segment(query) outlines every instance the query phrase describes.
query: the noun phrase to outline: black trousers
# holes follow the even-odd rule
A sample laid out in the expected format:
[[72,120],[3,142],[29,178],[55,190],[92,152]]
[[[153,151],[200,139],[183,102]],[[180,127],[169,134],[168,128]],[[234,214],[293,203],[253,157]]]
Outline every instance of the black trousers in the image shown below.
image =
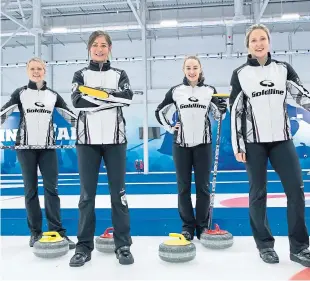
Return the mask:
[[309,247],[309,237],[305,223],[305,201],[301,168],[294,144],[290,139],[289,141],[285,141],[270,143],[261,143],[257,144],[251,143],[246,143],[246,157],[247,155],[246,168],[248,173],[250,185],[249,200],[250,222],[254,238],[258,249],[269,248],[274,248],[274,239],[271,233],[266,214],[267,186],[267,170],[268,158],[275,171],[279,176],[283,186],[287,199],[287,210],[288,234],[290,245],[290,252],[297,253],[302,250]]
[[21,167],[24,184],[25,200],[27,215],[27,220],[28,226],[32,234],[40,234],[42,231],[42,214],[39,201],[38,192],[38,182],[37,167],[39,166],[42,175],[44,188],[44,199],[45,211],[48,224],[48,231],[57,231],[61,236],[65,235],[65,230],[62,226],[61,222],[60,207],[60,199],[58,195],[57,184],[58,186],[58,164],[56,151],[52,149],[39,149],[37,150],[17,150],[17,157]]
[[[174,143],[173,146],[173,157],[176,169],[177,182],[178,188],[178,210],[183,223],[183,230],[189,231],[193,235],[196,227],[198,227],[202,229],[207,227],[210,202],[210,192],[209,188],[210,184],[210,177],[212,162],[212,144],[203,144],[192,147],[182,147]],[[192,168],[194,168],[194,174],[196,190],[196,216],[195,218],[191,197],[191,190]]]
[[79,211],[78,242],[76,248],[76,252],[83,252],[90,253],[94,248],[94,236],[96,224],[95,203],[96,192],[98,181],[99,170],[102,157],[103,157],[107,171],[110,195],[111,195],[112,215],[112,224],[114,228],[114,233],[113,233],[116,250],[122,246],[130,246],[132,242],[130,234],[130,220],[128,207],[126,198],[125,189],[126,157],[126,144],[109,144],[105,145],[77,145],[77,152],[80,180],[81,192],[79,204]]

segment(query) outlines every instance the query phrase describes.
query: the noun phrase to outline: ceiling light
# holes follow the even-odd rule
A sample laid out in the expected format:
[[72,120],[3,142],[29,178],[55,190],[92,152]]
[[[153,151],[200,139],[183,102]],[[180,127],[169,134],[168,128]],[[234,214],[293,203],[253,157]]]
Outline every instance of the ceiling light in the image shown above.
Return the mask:
[[164,20],[160,22],[160,25],[164,27],[173,27],[178,25],[178,22],[175,20]]
[[56,28],[51,28],[50,31],[52,33],[65,33],[69,30],[65,27],[54,27]]
[[299,19],[300,17],[300,15],[296,13],[291,13],[293,14],[284,14],[280,17],[283,19],[288,19],[286,20],[293,19]]

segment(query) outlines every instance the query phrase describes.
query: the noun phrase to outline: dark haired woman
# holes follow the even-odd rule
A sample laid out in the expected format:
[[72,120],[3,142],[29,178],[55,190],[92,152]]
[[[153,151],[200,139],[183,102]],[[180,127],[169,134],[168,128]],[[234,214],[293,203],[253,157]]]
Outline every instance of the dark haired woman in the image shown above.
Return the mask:
[[[75,254],[70,261],[70,266],[76,267],[81,266],[91,259],[91,253],[94,248],[94,238],[96,217],[95,212],[95,200],[100,164],[103,157],[107,171],[112,208],[112,223],[114,230],[115,253],[121,264],[132,264],[134,260],[129,248],[132,243],[130,233],[130,220],[125,191],[126,153],[127,140],[125,133],[125,121],[122,111],[122,106],[130,106],[133,94],[130,88],[129,80],[125,71],[111,67],[108,59],[112,46],[111,37],[103,31],[95,31],[89,36],[88,49],[90,57],[90,62],[88,66],[76,72],[73,77],[72,98],[73,106],[81,110],[79,115],[77,133],[77,140],[76,144],[80,177],[81,192],[79,204],[79,221],[76,250]],[[107,101],[99,100],[83,94],[78,90],[80,85],[113,89],[109,91],[110,96]]]

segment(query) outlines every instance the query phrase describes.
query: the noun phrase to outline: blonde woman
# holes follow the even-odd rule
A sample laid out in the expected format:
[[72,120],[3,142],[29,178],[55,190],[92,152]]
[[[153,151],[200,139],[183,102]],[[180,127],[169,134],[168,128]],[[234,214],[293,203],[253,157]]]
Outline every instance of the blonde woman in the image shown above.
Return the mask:
[[290,259],[305,266],[310,267],[309,237],[305,222],[305,202],[302,176],[300,164],[292,138],[290,127],[290,122],[286,107],[287,97],[289,93],[304,110],[310,111],[310,94],[303,86],[291,65],[286,62],[278,61],[272,58],[270,52],[270,32],[264,25],[253,25],[249,30],[246,36],[246,45],[249,53],[246,63],[234,70],[231,79],[231,94],[230,98],[231,116],[231,132],[233,149],[237,161],[245,163],[250,183],[249,201],[250,221],[254,238],[262,260],[267,263],[279,263],[279,258],[274,249],[274,238],[271,233],[266,214],[266,208],[267,192],[266,188],[267,180],[267,165],[268,159],[280,178],[287,197],[288,233],[290,245]]
[[[39,201],[38,192],[38,176],[37,172],[39,167],[42,175],[44,188],[44,200],[45,210],[49,231],[56,231],[68,241],[70,249],[74,249],[75,245],[66,235],[66,230],[62,227],[60,212],[60,199],[57,192],[58,176],[58,165],[56,149],[45,149],[46,146],[55,144],[54,126],[52,117],[53,111],[57,108],[61,113],[70,123],[75,124],[76,117],[70,110],[60,95],[48,87],[45,81],[46,67],[44,62],[39,58],[31,58],[27,64],[27,72],[29,79],[28,85],[19,88],[14,91],[10,99],[1,109],[1,125],[13,111],[18,108],[20,115],[20,120],[15,145],[31,148],[33,145],[33,149],[19,149],[16,151],[18,160],[20,164],[24,183],[25,203],[27,214],[27,221],[31,236],[29,244],[31,248],[35,242],[39,240],[42,234],[42,214]],[[41,149],[34,149],[38,147]]]

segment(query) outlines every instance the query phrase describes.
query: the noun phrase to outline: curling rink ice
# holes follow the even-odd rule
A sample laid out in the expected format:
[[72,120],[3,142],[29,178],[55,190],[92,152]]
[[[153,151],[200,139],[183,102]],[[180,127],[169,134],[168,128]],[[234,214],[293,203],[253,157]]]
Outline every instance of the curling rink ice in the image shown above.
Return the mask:
[[180,264],[167,263],[158,258],[158,245],[169,237],[133,237],[132,252],[136,261],[133,265],[123,266],[119,264],[114,254],[106,254],[94,251],[90,262],[79,268],[69,268],[69,260],[74,253],[72,249],[66,256],[51,260],[46,260],[35,257],[28,245],[28,237],[2,237],[2,249],[1,274],[3,280],[297,280],[292,277],[303,270],[303,277],[307,273],[308,278],[303,280],[310,280],[310,272],[298,264],[294,263],[289,260],[287,237],[276,237],[276,247],[281,263],[273,265],[266,264],[259,258],[251,237],[235,237],[235,243],[230,249],[214,251],[204,248],[197,239],[193,240],[196,246],[196,258],[192,261]]
[[[248,218],[248,182],[246,173],[241,171],[237,172],[221,171],[218,175],[218,183],[216,188],[214,220],[223,229],[230,231],[234,236],[234,244],[231,248],[224,250],[211,250],[206,248],[195,238],[193,242],[196,246],[196,256],[194,260],[186,263],[178,264],[167,263],[161,260],[158,255],[159,244],[166,240],[171,239],[168,233],[181,231],[181,225],[177,209],[177,190],[175,174],[172,172],[141,175],[134,173],[127,173],[126,178],[127,199],[130,208],[131,222],[131,231],[133,238],[132,252],[136,261],[133,265],[125,266],[120,265],[114,254],[105,254],[94,250],[92,254],[92,260],[79,268],[69,268],[69,261],[74,253],[74,249],[62,257],[49,260],[36,257],[28,245],[29,240],[23,194],[23,185],[21,175],[1,175],[1,262],[0,267],[2,280],[310,280],[310,271],[299,264],[291,262],[289,258],[289,245],[287,237],[286,208],[286,199],[280,182],[276,174],[272,171],[268,171],[268,216],[272,231],[276,239],[275,247],[280,259],[280,263],[273,265],[266,264],[260,259],[252,238]],[[78,220],[79,180],[78,174],[60,174],[58,190],[61,198],[62,217],[63,223],[73,241],[77,241],[76,237]],[[106,174],[102,173],[99,178],[98,193],[96,200],[96,214],[97,224],[95,237],[101,234],[107,227],[111,226],[110,201],[108,193]],[[310,183],[309,171],[303,171],[303,178],[305,186],[307,224],[309,229]],[[44,210],[42,179],[40,176],[39,181],[39,193],[41,206]],[[195,199],[194,182],[192,199]],[[46,221],[44,216],[44,231],[46,231]]]

